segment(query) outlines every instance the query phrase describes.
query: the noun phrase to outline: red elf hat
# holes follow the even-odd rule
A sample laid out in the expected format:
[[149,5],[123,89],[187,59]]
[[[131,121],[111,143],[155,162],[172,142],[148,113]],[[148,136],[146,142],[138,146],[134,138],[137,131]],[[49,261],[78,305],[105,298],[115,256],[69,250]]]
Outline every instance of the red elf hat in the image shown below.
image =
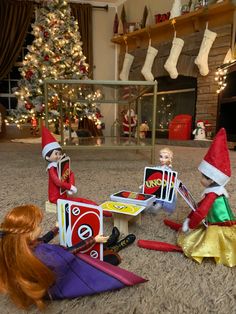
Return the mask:
[[45,158],[48,152],[55,149],[61,149],[61,146],[59,144],[48,129],[44,126],[42,126],[42,154],[43,158]]
[[230,179],[231,175],[230,162],[229,153],[227,145],[227,138],[225,129],[221,128],[216,135],[208,151],[203,160],[200,164],[198,168],[199,171],[211,179],[218,184],[224,186]]

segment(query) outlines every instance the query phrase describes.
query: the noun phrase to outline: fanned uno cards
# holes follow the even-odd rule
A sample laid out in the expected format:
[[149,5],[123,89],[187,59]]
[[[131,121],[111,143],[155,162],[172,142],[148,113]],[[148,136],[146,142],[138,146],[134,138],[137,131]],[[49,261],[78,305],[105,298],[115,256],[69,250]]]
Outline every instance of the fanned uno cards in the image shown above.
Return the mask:
[[[197,207],[197,204],[192,195],[188,189],[182,182],[183,181],[178,180],[177,183],[177,190],[178,192],[182,197],[188,205],[193,211],[196,211]],[[207,228],[208,225],[205,219],[203,219],[202,222]]]
[[178,192],[183,198],[192,210],[195,211],[197,207],[197,204],[194,199],[192,195],[185,185],[179,180],[178,179],[177,186],[177,190]]
[[111,195],[110,197],[111,201],[124,202],[124,203],[135,204],[145,206],[151,206],[155,200],[156,199],[155,196],[151,195],[134,192],[128,191],[123,190]]
[[143,206],[132,204],[123,203],[121,202],[108,201],[103,203],[102,202],[101,206],[103,210],[110,211],[116,213],[124,214],[133,216],[137,216],[141,211],[145,209],[145,207]]
[[[59,230],[60,244],[67,247],[73,246],[82,240],[86,240],[88,238],[92,236],[94,237],[99,234],[103,234],[103,220],[102,209],[98,206],[77,202],[62,199],[58,199],[57,203],[58,215]],[[96,243],[90,247],[80,253],[85,253],[89,255],[94,258],[103,259],[103,245],[100,243]]]
[[174,197],[176,184],[177,180],[177,175],[178,173],[169,168],[165,167],[145,167],[144,174],[143,190],[142,192],[146,194],[150,194],[155,195],[157,201],[158,200],[159,200],[172,203]]
[[[64,156],[57,162],[57,166],[58,176],[60,180],[65,182],[69,182],[70,174],[70,158],[68,156]],[[62,188],[60,188],[60,195],[62,195],[66,190]]]

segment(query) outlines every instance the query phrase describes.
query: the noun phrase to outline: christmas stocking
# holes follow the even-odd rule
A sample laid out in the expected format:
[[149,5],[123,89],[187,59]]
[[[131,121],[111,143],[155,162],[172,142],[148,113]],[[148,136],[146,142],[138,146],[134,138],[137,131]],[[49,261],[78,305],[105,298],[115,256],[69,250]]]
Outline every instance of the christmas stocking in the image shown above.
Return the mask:
[[207,29],[206,29],[204,33],[204,35],[200,48],[198,55],[194,62],[198,67],[199,69],[199,71],[202,76],[206,76],[209,72],[208,63],[208,58],[209,52],[215,39],[217,35],[217,33],[211,31]]
[[128,79],[129,74],[132,63],[134,59],[134,56],[126,52],[121,73],[120,74],[120,79],[123,81],[127,81]]
[[175,36],[172,43],[172,47],[170,53],[170,54],[164,66],[164,67],[169,74],[172,79],[176,79],[178,76],[177,68],[176,67],[180,53],[181,53],[184,43],[184,42],[181,38],[177,38]]
[[151,72],[152,67],[153,63],[154,60],[158,52],[158,50],[153,47],[149,45],[147,52],[147,53],[144,65],[141,71],[141,72],[147,81],[153,81],[154,79],[154,77],[152,73]]

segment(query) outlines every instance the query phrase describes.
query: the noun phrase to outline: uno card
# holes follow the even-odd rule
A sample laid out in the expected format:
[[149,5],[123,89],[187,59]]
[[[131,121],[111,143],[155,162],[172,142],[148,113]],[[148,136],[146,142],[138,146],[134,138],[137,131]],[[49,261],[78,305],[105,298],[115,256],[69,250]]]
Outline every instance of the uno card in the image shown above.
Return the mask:
[[[57,166],[58,176],[60,180],[67,182],[69,182],[70,174],[70,158],[65,156],[66,157],[64,157],[58,161]],[[62,188],[60,188],[60,195],[64,194],[66,190]]]
[[179,174],[175,171],[170,171],[169,189],[168,194],[168,200],[166,201],[171,202],[172,202],[174,197],[176,184],[177,180],[177,174]]
[[[74,245],[81,241],[86,239],[92,236],[94,237],[99,234],[103,234],[103,222],[102,209],[98,206],[77,202],[60,199],[58,201],[58,208],[60,244],[69,247]],[[103,244],[97,243],[81,252],[89,255],[94,258],[99,258],[101,261],[103,258]]]
[[162,196],[162,200],[166,201],[168,200],[168,196],[169,182],[169,170],[165,169],[164,169],[163,173],[163,177],[162,182],[163,180]]
[[151,195],[134,192],[124,190],[113,194],[110,196],[110,200],[113,201],[121,202],[125,203],[134,204],[145,206],[151,206],[155,200],[155,196]]
[[179,193],[190,207],[193,211],[195,211],[197,207],[197,205],[192,195],[185,185],[179,180],[178,181],[178,185],[177,190]]
[[155,195],[158,200],[163,200],[163,193],[165,194],[166,193],[165,188],[163,192],[165,173],[164,175],[164,168],[160,167],[145,167],[144,174],[143,190],[142,192],[146,194],[150,194]]

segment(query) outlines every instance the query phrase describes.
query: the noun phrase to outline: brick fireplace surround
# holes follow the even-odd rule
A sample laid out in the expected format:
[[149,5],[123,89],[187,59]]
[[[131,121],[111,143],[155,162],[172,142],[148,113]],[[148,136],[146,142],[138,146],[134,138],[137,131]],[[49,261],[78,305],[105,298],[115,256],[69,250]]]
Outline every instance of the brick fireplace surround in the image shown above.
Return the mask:
[[[215,73],[218,66],[222,65],[222,64],[231,44],[232,24],[211,28],[209,27],[210,30],[216,32],[217,36],[210,51],[208,58],[208,64],[210,72],[207,76],[201,76],[197,67],[194,62],[199,50],[203,36],[204,30],[184,36],[180,36],[184,41],[184,46],[177,63],[177,68],[179,75],[197,78],[197,90],[196,113],[195,120],[208,120],[212,125],[214,130],[217,124],[218,95],[216,92],[217,88],[217,84],[215,80]],[[158,44],[152,43],[152,46],[159,50],[151,71],[156,78],[169,75],[164,68],[164,64],[169,55],[172,41],[164,42]],[[134,56],[134,61],[132,65],[129,77],[129,80],[144,80],[141,71],[146,55],[147,48],[137,48],[128,52]],[[119,68],[122,68],[124,54],[120,53],[120,61]]]
[[[215,3],[175,18],[175,24],[173,25],[173,20],[166,21],[120,36],[113,37],[112,42],[120,45],[119,70],[123,69],[122,68],[124,57],[126,51],[134,56],[134,60],[130,71],[129,80],[145,80],[141,73],[146,56],[149,41],[151,38],[151,45],[159,50],[151,70],[155,78],[168,77],[169,73],[164,68],[164,64],[169,55],[171,47],[175,29],[177,33],[176,36],[184,40],[184,45],[177,63],[177,72],[182,76],[195,78],[197,82],[197,95],[195,113],[195,122],[198,120],[207,120],[212,124],[214,132],[218,126],[218,104],[217,83],[215,80],[215,73],[218,67],[222,65],[229,48],[234,49],[235,45],[236,31],[236,5],[234,0],[224,0],[219,3]],[[194,63],[194,61],[199,51],[206,25],[208,25],[208,29],[217,33],[217,36],[211,48],[208,58],[209,74],[206,76],[201,76],[197,67]]]

